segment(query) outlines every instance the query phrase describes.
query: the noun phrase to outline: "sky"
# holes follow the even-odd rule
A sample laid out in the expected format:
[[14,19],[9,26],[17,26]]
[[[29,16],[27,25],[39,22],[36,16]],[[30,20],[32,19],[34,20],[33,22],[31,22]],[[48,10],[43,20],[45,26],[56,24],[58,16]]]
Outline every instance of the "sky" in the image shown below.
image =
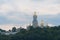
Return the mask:
[[34,11],[36,11],[36,13],[37,11],[39,26],[42,19],[43,19],[46,25],[46,23],[49,23],[51,25],[60,25],[60,0],[0,0],[0,28],[7,30],[11,29],[14,25],[15,26],[18,28],[18,26],[21,27],[19,26],[24,26],[28,24],[31,24],[32,23]]

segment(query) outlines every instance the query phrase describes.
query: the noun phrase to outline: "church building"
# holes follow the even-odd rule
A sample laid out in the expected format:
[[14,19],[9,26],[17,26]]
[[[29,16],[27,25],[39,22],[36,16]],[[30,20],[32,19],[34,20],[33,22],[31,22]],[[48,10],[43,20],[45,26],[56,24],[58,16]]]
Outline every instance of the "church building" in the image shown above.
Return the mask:
[[37,15],[35,11],[33,17],[33,22],[32,23],[34,24],[32,24],[34,28],[39,26],[38,25]]

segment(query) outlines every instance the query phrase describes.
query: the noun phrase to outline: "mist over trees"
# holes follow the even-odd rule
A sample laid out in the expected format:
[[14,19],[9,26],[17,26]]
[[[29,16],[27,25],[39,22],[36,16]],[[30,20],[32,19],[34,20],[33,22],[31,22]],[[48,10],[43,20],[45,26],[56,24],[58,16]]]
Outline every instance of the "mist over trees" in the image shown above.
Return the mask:
[[[14,35],[1,35],[0,33],[0,40],[60,40],[60,26],[48,27],[43,27],[45,28],[38,27],[34,28],[33,26],[29,26],[29,27],[26,28],[28,29],[21,28],[19,32]],[[13,28],[13,32],[15,32],[16,28]]]

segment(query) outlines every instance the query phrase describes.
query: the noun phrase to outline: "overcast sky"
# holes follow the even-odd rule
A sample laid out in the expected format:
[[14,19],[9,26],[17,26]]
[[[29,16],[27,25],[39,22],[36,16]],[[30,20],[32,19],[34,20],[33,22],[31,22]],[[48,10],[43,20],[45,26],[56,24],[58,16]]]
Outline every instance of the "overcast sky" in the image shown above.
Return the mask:
[[[48,23],[52,25],[59,25],[60,23],[60,0],[0,0],[0,28],[5,28],[7,27],[5,26],[9,26],[8,29],[10,26],[11,25],[15,26],[16,24],[19,25],[31,24],[32,22],[32,17],[34,13],[34,11],[36,11],[38,16],[38,20],[39,24],[42,18],[45,22],[46,23]],[[3,26],[4,26],[5,27],[3,27]]]

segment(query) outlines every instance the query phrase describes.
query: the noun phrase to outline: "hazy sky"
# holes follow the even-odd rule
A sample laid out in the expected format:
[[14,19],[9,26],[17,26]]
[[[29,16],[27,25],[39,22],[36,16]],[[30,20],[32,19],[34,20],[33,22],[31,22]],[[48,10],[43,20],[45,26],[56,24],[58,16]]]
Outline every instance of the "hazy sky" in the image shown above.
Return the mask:
[[16,24],[19,25],[17,24],[22,25],[33,23],[32,22],[32,18],[34,11],[36,11],[38,16],[38,21],[40,24],[41,19],[44,19],[45,23],[48,23],[52,25],[59,25],[60,23],[60,0],[0,0],[0,28],[7,28],[5,27],[9,26],[8,29],[11,25],[15,26]]

